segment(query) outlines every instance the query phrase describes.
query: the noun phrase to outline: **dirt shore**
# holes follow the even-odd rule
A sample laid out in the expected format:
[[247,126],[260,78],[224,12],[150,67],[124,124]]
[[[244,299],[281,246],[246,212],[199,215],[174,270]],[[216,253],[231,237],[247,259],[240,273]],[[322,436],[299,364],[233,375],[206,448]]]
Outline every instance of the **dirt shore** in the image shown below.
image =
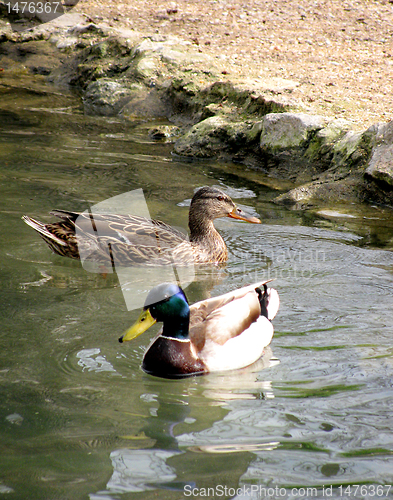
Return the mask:
[[245,2],[238,0],[192,0],[172,2],[149,0],[132,0],[121,2],[113,0],[81,0],[74,10],[86,14],[94,21],[103,21],[112,26],[125,26],[145,34],[169,34],[176,35],[195,44],[200,51],[216,58],[220,64],[227,79],[234,75],[258,80],[262,82],[288,80],[295,82],[290,90],[281,90],[279,83],[277,93],[284,93],[302,103],[306,111],[312,111],[328,116],[343,117],[354,122],[361,129],[373,123],[391,121],[393,112],[393,0],[359,1],[325,0],[288,2],[284,0],[265,1],[249,0]]

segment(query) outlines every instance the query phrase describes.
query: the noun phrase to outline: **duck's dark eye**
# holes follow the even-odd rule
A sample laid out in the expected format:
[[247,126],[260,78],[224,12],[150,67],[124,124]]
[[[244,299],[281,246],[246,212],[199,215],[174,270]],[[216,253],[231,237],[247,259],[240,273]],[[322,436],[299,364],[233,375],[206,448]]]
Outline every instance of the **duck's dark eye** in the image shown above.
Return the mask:
[[223,201],[224,199],[225,198],[221,195],[220,195],[216,198],[220,201]]

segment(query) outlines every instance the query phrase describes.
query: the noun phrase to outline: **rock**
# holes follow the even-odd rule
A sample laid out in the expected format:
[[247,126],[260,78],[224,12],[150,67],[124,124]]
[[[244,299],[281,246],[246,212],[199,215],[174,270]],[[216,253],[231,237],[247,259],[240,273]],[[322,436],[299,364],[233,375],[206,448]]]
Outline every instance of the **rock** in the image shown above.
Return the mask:
[[148,133],[149,137],[156,141],[163,140],[170,142],[179,135],[180,131],[179,127],[175,126],[167,125],[160,125],[149,129]]
[[342,138],[335,143],[333,148],[334,154],[334,163],[337,165],[344,165],[356,151],[360,145],[362,140],[362,132],[356,132],[349,130]]
[[324,128],[318,130],[312,138],[306,150],[305,155],[310,161],[319,162],[324,164],[326,169],[331,167],[337,144],[348,132],[351,128],[351,123],[343,119],[335,119],[327,124]]
[[163,100],[160,97],[159,93],[155,89],[149,90],[145,89],[134,93],[121,110],[119,114],[124,117],[129,119],[138,118],[149,119],[164,118],[168,118],[170,111]]
[[[364,170],[370,157],[372,147],[376,140],[378,127],[373,126],[363,132],[348,131],[349,123],[333,121],[315,135],[306,153],[310,154],[310,147],[315,162],[325,154],[329,159],[326,163],[327,168],[318,174],[315,180],[301,185],[281,195],[274,200],[277,203],[291,205],[298,207],[307,205],[321,201],[334,203],[344,200],[348,202],[363,202],[372,198],[377,199],[373,190],[369,188],[364,178]],[[378,201],[382,200],[378,196]]]
[[67,12],[67,13],[52,21],[47,25],[48,30],[52,31],[58,29],[62,29],[66,28],[68,29],[74,27],[75,25],[82,24],[86,22],[86,17],[85,15],[73,12]]
[[276,199],[278,203],[309,204],[318,199],[333,201],[345,199],[353,201],[374,200],[381,203],[393,203],[393,124],[375,125],[364,131],[355,131],[350,122],[288,110],[299,109],[299,104],[290,101],[290,93],[299,82],[279,79],[242,79],[233,74],[228,81],[228,73],[213,59],[197,50],[191,43],[172,36],[157,35],[146,37],[125,28],[115,29],[106,25],[94,23],[80,15],[66,14],[48,23],[21,33],[11,32],[9,24],[0,21],[0,39],[2,46],[0,65],[5,70],[1,77],[16,81],[20,74],[40,75],[41,80],[77,88],[82,93],[86,113],[107,116],[119,115],[128,119],[153,119],[165,117],[182,129],[157,128],[149,133],[154,140],[173,140],[173,130],[184,135],[175,136],[174,152],[181,156],[236,160],[256,170],[262,170],[270,179],[284,179],[297,187]]
[[50,40],[55,45],[57,49],[62,50],[70,48],[76,46],[76,45],[79,41],[78,37],[74,36],[71,36],[67,34],[67,36],[52,36]]
[[161,61],[156,55],[152,54],[141,58],[137,63],[133,71],[134,75],[138,78],[143,79],[151,79],[160,75],[160,65]]
[[83,101],[86,114],[109,116],[116,116],[124,106],[130,101],[133,96],[133,90],[138,93],[142,90],[140,85],[135,89],[112,80],[108,78],[101,78],[88,85]]
[[206,119],[195,125],[184,135],[176,141],[174,148],[175,153],[184,156],[188,156],[202,158],[210,158],[220,156],[225,152],[238,148],[245,145],[247,141],[247,133],[250,129],[250,125],[244,122],[230,122],[229,120],[219,116],[215,116]]
[[12,36],[13,31],[10,23],[4,19],[0,19],[0,42],[2,42],[6,40],[9,40]]
[[91,22],[87,23],[79,23],[69,30],[73,35],[94,34],[102,35],[104,36],[108,36],[109,34],[108,30]]
[[393,187],[393,144],[389,145],[385,145],[377,147],[374,152],[368,168],[366,170],[366,174],[376,181],[383,181]]
[[317,115],[309,115],[302,113],[293,113],[285,112],[283,113],[270,113],[265,116],[261,123],[260,147],[263,152],[274,153],[290,149],[296,149],[306,146],[312,136],[319,130],[323,128],[326,123],[326,119]]
[[145,39],[135,47],[134,54],[136,56],[144,56],[154,54],[160,58],[164,62],[175,66],[186,65],[191,65],[197,62],[203,62],[207,64],[212,61],[208,55],[203,54],[191,49],[191,43],[183,41],[176,37],[170,37],[158,38],[150,37]]
[[377,145],[373,149],[371,159],[367,168],[365,171],[366,176],[378,182],[382,181],[391,187],[393,187],[393,121],[386,124],[381,126],[380,126],[376,136]]
[[285,112],[281,113],[267,113],[259,123],[255,124],[250,133],[257,136],[260,130],[259,153],[264,162],[263,168],[268,174],[288,179],[294,182],[304,182],[309,181],[317,174],[326,168],[319,162],[314,160],[311,154],[307,155],[307,150],[314,139],[318,131],[324,128],[327,123],[326,119],[317,115],[309,115],[302,113],[294,113]]
[[348,176],[342,179],[318,180],[304,184],[289,191],[275,198],[273,201],[278,204],[287,205],[297,209],[301,209],[305,207],[321,201],[335,203],[345,201],[354,203],[364,201],[362,198],[364,187],[361,176]]

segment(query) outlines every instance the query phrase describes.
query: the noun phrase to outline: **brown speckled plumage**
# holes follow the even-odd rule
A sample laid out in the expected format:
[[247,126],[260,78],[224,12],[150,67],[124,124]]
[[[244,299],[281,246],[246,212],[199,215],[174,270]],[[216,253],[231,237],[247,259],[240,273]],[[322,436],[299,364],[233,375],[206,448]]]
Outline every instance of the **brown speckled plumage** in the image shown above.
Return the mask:
[[132,215],[100,214],[79,213],[57,210],[51,213],[63,220],[55,223],[44,224],[27,216],[22,217],[24,221],[38,232],[54,253],[79,260],[80,255],[88,255],[89,260],[108,265],[108,258],[115,264],[125,266],[133,264],[163,265],[170,264],[211,263],[221,263],[227,261],[228,255],[225,243],[213,224],[214,219],[226,216],[260,224],[259,219],[248,216],[237,207],[228,195],[215,188],[203,187],[196,192],[191,203],[189,215],[190,240],[180,231],[162,222]]

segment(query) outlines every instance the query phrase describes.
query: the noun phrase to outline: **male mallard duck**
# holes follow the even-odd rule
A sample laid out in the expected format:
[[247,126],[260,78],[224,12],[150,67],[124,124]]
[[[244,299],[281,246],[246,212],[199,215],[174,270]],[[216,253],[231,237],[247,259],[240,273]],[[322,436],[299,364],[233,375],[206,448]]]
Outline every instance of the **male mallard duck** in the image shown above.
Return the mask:
[[144,308],[137,321],[118,341],[122,342],[130,340],[140,335],[156,322],[163,322],[163,327],[151,343],[144,355],[142,369],[149,374],[166,378],[174,378],[204,374],[211,372],[239,369],[252,364],[262,356],[265,347],[270,343],[273,336],[273,327],[271,323],[279,308],[279,297],[277,291],[266,286],[266,281],[244,287],[220,296],[201,301],[190,306],[182,289],[177,285],[165,283],[153,288],[147,296]]
[[27,216],[21,218],[38,232],[54,253],[76,259],[88,255],[91,261],[106,264],[110,262],[125,266],[132,264],[156,264],[217,263],[226,262],[228,255],[226,245],[213,223],[214,219],[225,216],[253,223],[260,223],[260,219],[248,215],[238,208],[229,196],[217,188],[209,187],[202,187],[194,195],[192,199],[189,214],[190,242],[183,233],[162,222],[132,215],[98,214],[79,213],[57,210],[51,213],[62,219],[60,223],[44,224]]

